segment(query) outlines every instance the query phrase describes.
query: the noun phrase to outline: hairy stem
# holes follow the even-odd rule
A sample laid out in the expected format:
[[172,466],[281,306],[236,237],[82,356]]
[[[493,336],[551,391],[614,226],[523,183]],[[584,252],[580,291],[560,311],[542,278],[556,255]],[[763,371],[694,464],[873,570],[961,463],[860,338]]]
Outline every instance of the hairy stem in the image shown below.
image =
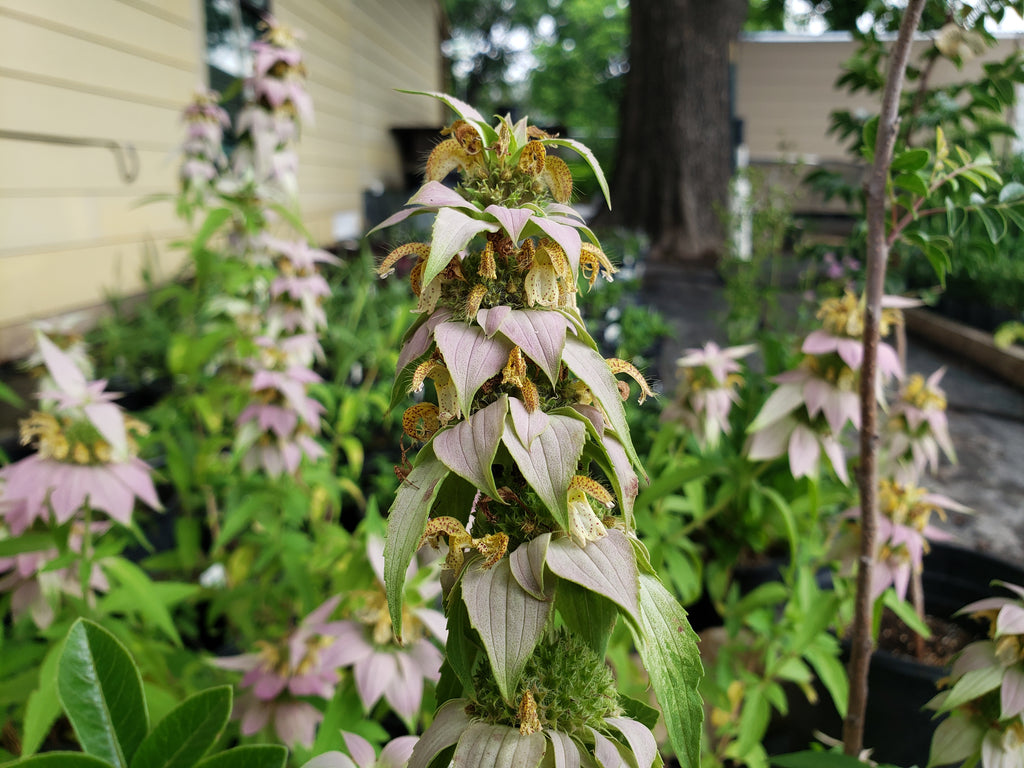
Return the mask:
[[877,366],[881,304],[888,251],[885,228],[886,186],[898,129],[898,108],[913,35],[919,24],[925,0],[909,0],[890,61],[879,119],[873,164],[866,184],[868,237],[867,242],[867,267],[863,345],[864,351],[860,382],[861,421],[859,483],[861,495],[861,536],[855,610],[851,636],[851,656],[848,669],[850,684],[847,715],[843,727],[844,752],[856,757],[863,748],[864,722],[868,692],[868,671],[872,649],[871,625],[872,609],[870,593],[877,529],[877,452],[878,434],[876,392]]

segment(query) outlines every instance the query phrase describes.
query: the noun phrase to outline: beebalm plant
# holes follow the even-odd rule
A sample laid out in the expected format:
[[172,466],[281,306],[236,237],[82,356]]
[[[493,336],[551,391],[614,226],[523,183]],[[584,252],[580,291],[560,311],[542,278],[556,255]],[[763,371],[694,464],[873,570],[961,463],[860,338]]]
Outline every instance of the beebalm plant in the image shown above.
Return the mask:
[[[656,712],[619,694],[604,661],[608,638],[620,616],[631,632],[659,700],[672,744],[684,764],[697,766],[702,707],[696,688],[701,672],[695,640],[683,610],[658,579],[634,530],[633,505],[644,471],[631,441],[622,401],[629,385],[615,374],[633,376],[643,397],[651,393],[639,372],[627,362],[602,358],[575,305],[580,278],[592,284],[600,274],[610,279],[614,267],[569,203],[573,183],[567,165],[550,150],[565,146],[578,152],[593,168],[607,198],[607,185],[591,152],[582,145],[501,116],[492,126],[474,108],[444,94],[424,93],[447,104],[458,116],[427,160],[425,183],[404,209],[379,225],[384,228],[415,215],[434,214],[431,242],[402,244],[379,265],[381,277],[390,274],[405,256],[415,257],[410,276],[419,316],[408,330],[399,360],[393,403],[431,383],[437,402],[426,399],[407,408],[402,422],[407,435],[422,446],[404,475],[389,515],[385,551],[385,585],[394,633],[402,639],[405,569],[422,543],[449,545],[442,576],[448,633],[435,718],[411,754],[410,768],[447,765],[516,766],[602,764],[662,765],[653,734]],[[459,185],[451,190],[440,181],[458,169]]]

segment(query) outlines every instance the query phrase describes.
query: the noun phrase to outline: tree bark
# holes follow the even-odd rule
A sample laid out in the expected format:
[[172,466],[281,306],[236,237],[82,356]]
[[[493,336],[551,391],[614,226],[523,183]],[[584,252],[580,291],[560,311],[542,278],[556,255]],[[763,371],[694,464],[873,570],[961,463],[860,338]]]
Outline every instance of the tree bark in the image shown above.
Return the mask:
[[652,260],[675,264],[716,259],[724,252],[728,190],[732,167],[732,126],[730,108],[730,52],[745,19],[750,0],[641,0],[631,3],[630,67],[620,117],[619,141],[612,188],[613,207],[607,219],[612,224],[645,231],[652,240]]

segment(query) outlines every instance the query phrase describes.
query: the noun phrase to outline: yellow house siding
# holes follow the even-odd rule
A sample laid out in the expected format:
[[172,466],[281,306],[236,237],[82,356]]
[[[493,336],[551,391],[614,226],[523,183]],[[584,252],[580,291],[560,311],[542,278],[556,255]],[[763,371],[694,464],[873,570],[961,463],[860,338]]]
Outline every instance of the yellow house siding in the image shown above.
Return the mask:
[[[846,161],[850,159],[842,143],[828,133],[831,111],[838,109],[878,111],[877,96],[850,93],[835,88],[843,63],[854,55],[858,46],[851,40],[761,36],[753,35],[740,41],[736,50],[736,113],[744,122],[744,136],[752,161],[777,161],[798,156],[820,162]],[[938,61],[929,80],[933,85],[978,78],[983,62],[1006,58],[1019,43],[1017,39],[1007,38],[959,71],[947,60]],[[914,61],[929,42],[920,41],[915,44]]]
[[167,205],[138,206],[141,197],[174,189],[176,176],[175,149],[180,139],[179,111],[202,78],[194,0],[0,0],[0,105],[0,129],[15,132],[132,143],[137,150],[139,176],[131,185],[121,179],[113,152],[105,148],[42,143],[20,138],[0,137],[0,353],[0,359],[21,355],[30,341],[26,326],[33,320],[99,305],[112,293],[128,295],[141,290],[141,267],[153,242],[165,256],[164,269],[170,271],[178,257],[165,246],[184,230]]
[[437,5],[417,0],[292,0],[275,4],[275,16],[304,34],[302,43],[309,74],[309,90],[314,102],[316,124],[304,129],[300,145],[299,200],[305,222],[317,239],[326,242],[334,240],[332,222],[337,213],[362,212],[362,193],[367,188],[396,185],[400,180],[399,154],[388,130],[395,125],[438,124],[442,121],[442,108],[428,99],[397,93],[394,89],[437,90],[442,82]]
[[[25,354],[31,342],[29,328],[32,321],[79,310],[95,313],[111,294],[130,295],[142,289],[141,269],[146,263],[164,277],[172,276],[182,254],[169,246],[187,233],[168,202],[138,206],[146,195],[174,192],[177,185],[177,149],[184,135],[179,113],[196,87],[206,82],[204,0],[0,0],[0,130],[130,142],[138,152],[139,176],[131,185],[121,181],[112,151],[98,147],[65,146],[0,137],[0,361]],[[301,31],[316,121],[305,128],[300,145],[299,204],[310,231],[322,244],[334,241],[333,221],[339,213],[361,213],[365,188],[398,183],[400,176],[399,154],[388,129],[397,125],[441,124],[442,107],[428,99],[396,93],[395,88],[438,90],[442,81],[437,3],[433,0],[274,0],[273,11],[281,21]]]

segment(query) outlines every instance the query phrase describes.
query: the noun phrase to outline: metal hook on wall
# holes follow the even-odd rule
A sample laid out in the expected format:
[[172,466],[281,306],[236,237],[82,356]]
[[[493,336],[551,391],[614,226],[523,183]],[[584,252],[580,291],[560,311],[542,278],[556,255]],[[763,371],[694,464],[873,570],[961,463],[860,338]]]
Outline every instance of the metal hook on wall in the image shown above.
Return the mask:
[[140,163],[136,149],[131,143],[107,139],[99,139],[63,136],[30,132],[13,131],[0,129],[0,138],[22,141],[29,141],[72,146],[84,146],[104,148],[112,151],[117,165],[119,174],[124,183],[129,184],[137,179],[140,168]]

